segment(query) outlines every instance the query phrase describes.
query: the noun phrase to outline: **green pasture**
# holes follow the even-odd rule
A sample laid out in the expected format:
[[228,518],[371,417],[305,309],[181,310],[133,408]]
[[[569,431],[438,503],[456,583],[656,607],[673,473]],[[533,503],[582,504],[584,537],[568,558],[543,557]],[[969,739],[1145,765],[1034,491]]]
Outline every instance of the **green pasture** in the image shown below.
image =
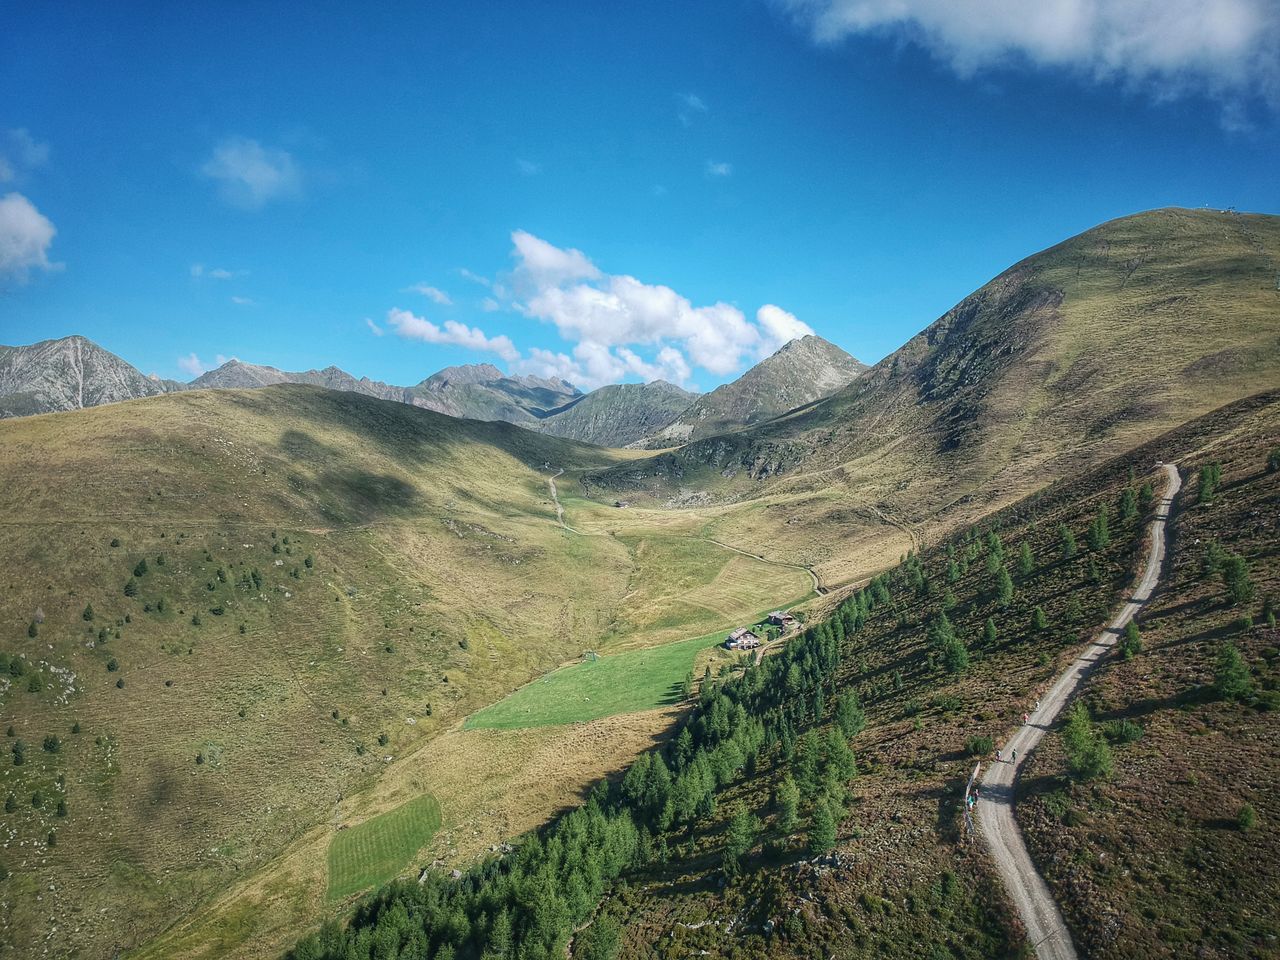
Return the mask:
[[386,882],[396,877],[420,849],[428,843],[441,824],[441,808],[433,795],[423,795],[394,809],[334,835],[328,850],[328,896],[335,901]]

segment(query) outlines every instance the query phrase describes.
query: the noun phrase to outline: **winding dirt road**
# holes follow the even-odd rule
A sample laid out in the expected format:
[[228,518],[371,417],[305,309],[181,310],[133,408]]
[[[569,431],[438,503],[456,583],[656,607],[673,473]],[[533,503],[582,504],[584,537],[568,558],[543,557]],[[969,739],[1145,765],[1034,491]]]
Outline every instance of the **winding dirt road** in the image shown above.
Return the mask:
[[[1013,796],[1018,767],[1017,762],[992,762],[982,778],[982,799],[976,806],[977,829],[990,850],[1003,881],[1025,925],[1028,939],[1040,960],[1077,960],[1076,951],[1059,909],[1031,859],[1013,814]],[[1149,598],[1157,584],[1164,558],[1166,526],[1173,500],[1182,484],[1175,464],[1162,465],[1168,483],[1150,526],[1151,538],[1144,572],[1134,591],[1111,622],[1056,680],[1026,724],[1022,725],[1003,747],[1004,755],[1014,751],[1019,763],[1037,746],[1059,713]]]

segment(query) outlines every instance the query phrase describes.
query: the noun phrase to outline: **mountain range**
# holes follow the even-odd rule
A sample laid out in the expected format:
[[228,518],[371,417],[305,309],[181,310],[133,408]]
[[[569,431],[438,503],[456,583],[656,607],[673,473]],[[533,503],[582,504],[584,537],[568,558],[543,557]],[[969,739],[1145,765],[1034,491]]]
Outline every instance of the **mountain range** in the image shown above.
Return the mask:
[[119,357],[83,337],[73,336],[24,346],[0,347],[0,418],[76,409],[190,389],[252,389],[287,383],[310,385],[406,403],[459,418],[506,421],[539,432],[605,446],[664,446],[762,421],[836,391],[866,367],[831,343],[811,335],[785,345],[736,380],[701,396],[664,381],[608,385],[586,394],[563,379],[507,374],[487,363],[447,367],[409,388],[353,376],[336,366],[296,373],[233,359],[187,383],[146,376]]

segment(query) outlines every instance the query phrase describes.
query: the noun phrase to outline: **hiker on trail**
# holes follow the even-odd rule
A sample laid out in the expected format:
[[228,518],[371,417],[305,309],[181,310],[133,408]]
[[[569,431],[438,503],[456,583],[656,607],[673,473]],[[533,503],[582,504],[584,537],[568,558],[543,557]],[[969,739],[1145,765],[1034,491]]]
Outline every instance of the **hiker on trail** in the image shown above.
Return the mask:
[[1016,749],[1012,749],[1010,753],[1010,758],[1009,762],[1015,764],[1016,762],[1017,753]]
[[1002,752],[998,747],[995,751],[995,757],[997,762],[1002,762]]
[[1028,713],[1024,712],[1022,720],[1024,725],[1029,723],[1030,716]]

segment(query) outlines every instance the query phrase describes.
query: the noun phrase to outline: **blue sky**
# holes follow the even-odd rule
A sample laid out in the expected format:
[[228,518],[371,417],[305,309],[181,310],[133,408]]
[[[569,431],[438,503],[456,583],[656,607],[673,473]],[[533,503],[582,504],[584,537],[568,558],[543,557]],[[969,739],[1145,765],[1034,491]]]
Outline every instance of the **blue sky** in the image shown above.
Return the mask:
[[489,360],[509,370],[564,374],[583,385],[663,376],[705,389],[732,377],[790,335],[810,328],[867,361],[876,361],[1012,262],[1102,221],[1147,208],[1183,204],[1280,213],[1277,45],[1280,19],[1274,0],[1174,0],[1136,12],[1098,15],[1089,0],[1057,0],[1023,19],[1000,14],[1013,0],[786,0],[734,3],[379,5],[329,4],[324,12],[299,12],[296,5],[11,4],[0,37],[0,342],[14,344],[80,332],[149,372],[183,379],[227,356],[298,370],[330,364],[391,383],[414,383],[446,364]]

